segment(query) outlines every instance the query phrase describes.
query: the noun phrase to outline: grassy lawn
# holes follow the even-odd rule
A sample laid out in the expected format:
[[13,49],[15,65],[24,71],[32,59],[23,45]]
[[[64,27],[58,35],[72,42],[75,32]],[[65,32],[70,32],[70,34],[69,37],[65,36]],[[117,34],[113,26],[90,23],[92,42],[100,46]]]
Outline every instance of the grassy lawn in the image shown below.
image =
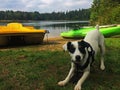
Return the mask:
[[[16,49],[9,49],[5,50],[1,49],[0,52],[0,90],[73,90],[75,85],[75,84],[70,83],[63,87],[61,87],[57,86],[57,83],[59,80],[63,80],[67,74],[70,68],[70,58],[68,54],[69,53],[65,53],[61,51],[63,50],[53,50],[55,51],[47,50],[35,50],[35,48],[31,49],[22,48],[18,48]],[[98,61],[99,57],[97,57],[95,62],[94,64],[94,68],[91,68],[91,73],[89,77],[84,83],[82,87],[82,90],[120,90],[120,38],[109,38],[105,40],[106,42],[106,50],[105,61],[106,69],[105,71],[101,71],[99,68],[99,59]]]

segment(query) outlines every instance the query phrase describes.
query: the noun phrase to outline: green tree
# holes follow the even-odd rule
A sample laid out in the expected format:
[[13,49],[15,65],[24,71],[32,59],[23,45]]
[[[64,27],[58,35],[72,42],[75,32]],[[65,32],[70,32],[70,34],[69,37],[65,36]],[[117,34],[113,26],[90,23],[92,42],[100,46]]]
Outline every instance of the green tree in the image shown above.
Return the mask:
[[120,17],[120,1],[118,0],[94,0],[93,3],[93,4],[91,8],[91,14],[90,18],[91,24],[97,24],[95,23],[104,24],[112,24],[119,23]]

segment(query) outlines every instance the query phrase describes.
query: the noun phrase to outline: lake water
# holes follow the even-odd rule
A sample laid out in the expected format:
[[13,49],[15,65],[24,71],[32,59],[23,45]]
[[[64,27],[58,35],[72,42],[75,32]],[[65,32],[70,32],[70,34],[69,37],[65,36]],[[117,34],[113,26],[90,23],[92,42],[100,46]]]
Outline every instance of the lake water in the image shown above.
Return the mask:
[[[88,26],[89,22],[87,21],[30,21],[28,22],[29,21],[21,23],[24,25],[28,25],[33,26],[37,29],[44,29],[49,31],[50,33],[49,32],[48,37],[59,37],[61,32],[66,31],[68,31],[72,29],[77,29],[84,26]],[[8,23],[0,23],[0,25],[5,25]]]

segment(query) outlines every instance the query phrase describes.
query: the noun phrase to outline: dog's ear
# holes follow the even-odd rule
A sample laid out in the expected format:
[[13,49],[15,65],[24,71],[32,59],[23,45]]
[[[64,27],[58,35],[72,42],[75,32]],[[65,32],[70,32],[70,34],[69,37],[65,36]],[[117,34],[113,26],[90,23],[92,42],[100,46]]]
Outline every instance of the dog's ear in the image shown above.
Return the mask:
[[[90,45],[91,44],[89,44],[83,40],[79,42],[78,42],[82,49],[84,48],[85,49],[86,47],[88,52],[92,52],[93,51]],[[81,51],[82,51],[82,50],[81,49]]]
[[68,42],[63,45],[63,50],[66,51],[68,50],[68,44],[71,42]]

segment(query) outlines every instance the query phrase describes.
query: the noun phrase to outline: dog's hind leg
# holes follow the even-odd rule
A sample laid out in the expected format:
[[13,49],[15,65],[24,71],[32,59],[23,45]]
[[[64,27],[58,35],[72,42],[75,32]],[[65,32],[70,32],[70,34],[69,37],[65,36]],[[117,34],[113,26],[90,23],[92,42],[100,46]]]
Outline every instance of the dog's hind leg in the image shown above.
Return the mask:
[[100,63],[100,69],[103,70],[105,69],[104,61],[105,49],[104,39],[102,39],[99,46],[100,48],[100,58],[101,56],[100,61],[101,65]]

